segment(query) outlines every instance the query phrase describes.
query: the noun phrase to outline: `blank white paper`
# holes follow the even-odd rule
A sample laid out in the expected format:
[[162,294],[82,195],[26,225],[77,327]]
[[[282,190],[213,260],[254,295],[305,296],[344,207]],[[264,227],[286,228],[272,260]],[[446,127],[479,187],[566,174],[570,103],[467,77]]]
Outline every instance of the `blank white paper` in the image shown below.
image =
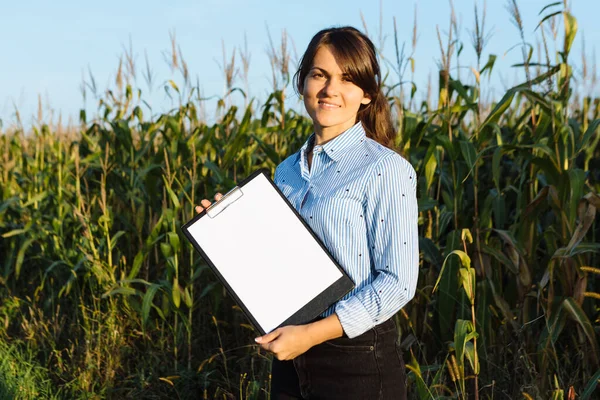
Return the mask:
[[204,216],[190,226],[188,230],[259,324],[267,332],[273,330],[341,277],[341,272],[263,174],[259,175],[241,187],[243,195],[214,218]]

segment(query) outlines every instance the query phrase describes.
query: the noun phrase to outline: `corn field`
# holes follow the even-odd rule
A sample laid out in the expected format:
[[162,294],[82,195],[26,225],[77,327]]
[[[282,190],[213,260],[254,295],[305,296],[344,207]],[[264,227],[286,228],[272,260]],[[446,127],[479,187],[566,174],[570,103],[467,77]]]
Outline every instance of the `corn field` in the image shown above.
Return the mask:
[[[299,149],[312,131],[311,121],[289,105],[290,67],[284,37],[278,54],[273,47],[273,92],[263,104],[244,97],[245,92],[234,85],[231,62],[225,72],[227,92],[218,102],[216,122],[208,124],[202,113],[204,99],[190,81],[183,59],[174,59],[183,82],[167,81],[166,89],[179,105],[167,114],[145,116],[142,92],[120,70],[115,88],[99,95],[98,115],[90,120],[82,111],[79,127],[69,129],[43,122],[4,129],[0,139],[0,398],[268,399],[271,356],[252,343],[256,333],[208,267],[181,234],[180,226],[192,218],[201,199],[233,188],[234,183],[259,168],[273,169],[286,157]],[[477,60],[469,82],[457,78],[453,68],[459,55],[455,41],[441,42],[437,99],[418,100],[425,90],[404,90],[402,74],[415,68],[397,42],[396,76],[389,74],[383,82],[399,128],[398,146],[418,172],[419,224],[421,263],[416,297],[395,316],[408,369],[409,399],[591,399],[599,397],[600,367],[600,224],[596,215],[600,202],[600,99],[591,93],[597,71],[572,65],[570,53],[577,31],[577,20],[560,1],[543,9],[540,32],[544,45],[537,54],[523,42],[525,80],[488,105],[482,99],[482,82],[494,73],[495,55],[481,63],[486,34],[480,17],[472,38]],[[516,1],[511,12],[518,28],[520,17]],[[543,33],[561,28],[554,38]],[[233,97],[244,98],[244,106],[237,105]],[[552,39],[559,50],[549,51]]]

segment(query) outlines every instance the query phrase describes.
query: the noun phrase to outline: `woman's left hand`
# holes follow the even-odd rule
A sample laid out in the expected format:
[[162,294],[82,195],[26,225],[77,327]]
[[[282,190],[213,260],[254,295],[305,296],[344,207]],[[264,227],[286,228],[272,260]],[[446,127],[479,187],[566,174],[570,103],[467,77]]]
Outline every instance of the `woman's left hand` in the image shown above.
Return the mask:
[[265,350],[272,352],[277,359],[282,360],[290,360],[304,353],[314,346],[328,340],[337,338],[343,336],[343,329],[337,314],[334,313],[323,319],[303,325],[291,325],[282,327],[255,339]]
[[278,360],[290,360],[304,353],[316,344],[312,342],[311,337],[309,334],[307,325],[291,325],[279,328],[263,336],[256,338],[256,342],[260,344],[262,348],[273,353]]

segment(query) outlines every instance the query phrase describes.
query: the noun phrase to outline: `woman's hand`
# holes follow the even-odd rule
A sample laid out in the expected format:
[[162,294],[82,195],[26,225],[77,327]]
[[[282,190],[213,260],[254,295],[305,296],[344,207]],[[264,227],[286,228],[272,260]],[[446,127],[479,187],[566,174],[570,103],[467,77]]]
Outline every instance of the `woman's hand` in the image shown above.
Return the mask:
[[[204,209],[208,208],[212,204],[209,200],[205,199],[204,199],[202,200],[201,201],[201,205],[197,205],[195,208],[195,209],[197,213],[201,213]],[[216,193],[214,197],[215,201],[219,201],[222,197],[222,194],[220,193]]]
[[291,360],[304,353],[317,343],[312,342],[307,325],[291,325],[279,328],[261,337],[254,339],[266,350],[272,352],[275,357],[279,360]]
[[314,346],[328,340],[337,338],[343,336],[343,328],[336,313],[325,318],[305,325],[292,325],[279,328],[265,335],[254,339],[266,350],[272,352],[277,359],[282,360],[290,360],[304,353]]

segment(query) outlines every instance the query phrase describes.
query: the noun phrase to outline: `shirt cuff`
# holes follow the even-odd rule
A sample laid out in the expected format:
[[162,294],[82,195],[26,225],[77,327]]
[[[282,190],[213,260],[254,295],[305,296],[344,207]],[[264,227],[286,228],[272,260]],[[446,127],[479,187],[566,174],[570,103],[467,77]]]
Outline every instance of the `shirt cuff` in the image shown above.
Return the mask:
[[342,326],[344,333],[350,338],[356,337],[365,332],[374,326],[371,316],[365,307],[355,295],[343,301],[338,302],[335,308],[335,311]]

